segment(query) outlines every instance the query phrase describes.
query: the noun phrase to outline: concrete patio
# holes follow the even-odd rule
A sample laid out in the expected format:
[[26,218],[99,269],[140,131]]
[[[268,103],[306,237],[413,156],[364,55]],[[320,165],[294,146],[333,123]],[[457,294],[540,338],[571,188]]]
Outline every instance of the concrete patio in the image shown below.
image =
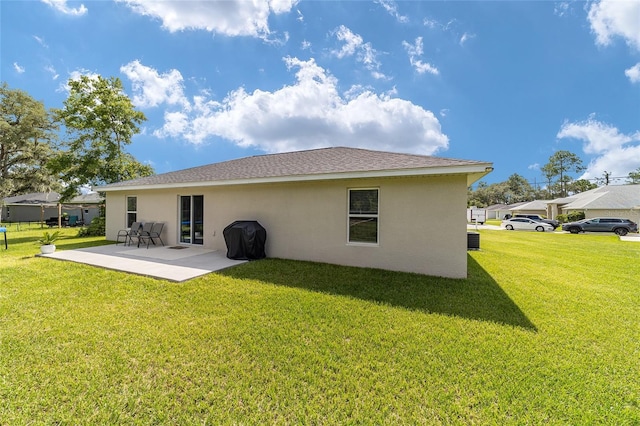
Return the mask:
[[185,246],[139,248],[135,246],[117,245],[113,244],[72,250],[59,250],[51,254],[39,255],[40,257],[77,262],[94,266],[177,282],[181,282],[213,272],[244,263],[247,261],[228,259],[225,252],[204,249],[199,247]]

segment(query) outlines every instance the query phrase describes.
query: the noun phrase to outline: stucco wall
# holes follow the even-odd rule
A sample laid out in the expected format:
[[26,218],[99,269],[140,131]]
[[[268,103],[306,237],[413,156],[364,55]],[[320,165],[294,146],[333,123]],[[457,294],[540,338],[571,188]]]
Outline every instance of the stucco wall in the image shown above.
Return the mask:
[[[48,206],[44,208],[44,214],[39,205],[11,205],[2,207],[2,220],[14,222],[37,222],[42,220],[46,220],[52,217],[58,217],[58,206]],[[63,205],[62,213],[66,213],[70,216],[75,214],[80,219],[84,216],[85,223],[89,223],[93,218],[99,214],[97,205],[84,208],[80,206],[70,205]],[[88,210],[88,213],[84,213],[84,210]]]
[[[151,190],[128,193],[119,191],[107,193],[107,238],[113,240],[125,224],[125,200],[127,195],[138,196],[138,219],[144,221],[162,221],[166,223],[163,238],[167,244],[177,244],[178,195],[204,195],[204,247],[226,251],[226,246],[222,232],[224,227],[236,220],[258,220],[267,230],[267,256],[412,272],[459,278],[466,277],[467,270],[466,235],[466,176],[443,177],[388,178],[363,180],[249,185],[224,187],[190,188],[184,191],[168,190]],[[374,246],[347,244],[347,201],[349,188],[379,188],[379,243]]]

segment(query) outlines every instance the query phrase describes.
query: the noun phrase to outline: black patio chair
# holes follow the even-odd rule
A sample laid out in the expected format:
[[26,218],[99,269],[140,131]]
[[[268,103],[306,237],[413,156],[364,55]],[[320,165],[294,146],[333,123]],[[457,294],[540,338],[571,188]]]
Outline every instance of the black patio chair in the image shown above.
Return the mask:
[[123,238],[123,245],[130,245],[134,237],[137,238],[143,226],[141,222],[134,222],[131,226],[131,228],[127,229],[119,230],[117,235],[116,246]]
[[155,239],[158,239],[164,247],[164,243],[161,238],[161,234],[164,226],[164,222],[157,222],[152,224],[151,228],[148,231],[143,229],[140,233],[138,237],[138,248],[141,242],[144,244],[146,241],[147,250],[152,242],[155,246],[156,244]]

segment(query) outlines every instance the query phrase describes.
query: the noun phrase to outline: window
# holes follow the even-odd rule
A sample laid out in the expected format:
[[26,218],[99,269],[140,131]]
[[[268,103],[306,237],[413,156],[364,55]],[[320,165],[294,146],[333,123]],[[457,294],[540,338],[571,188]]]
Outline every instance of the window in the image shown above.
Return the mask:
[[378,244],[378,189],[349,189],[348,235],[348,243],[359,243]]
[[130,228],[133,223],[137,221],[137,197],[132,196],[128,196],[126,200],[127,208],[126,218],[127,222],[127,228]]

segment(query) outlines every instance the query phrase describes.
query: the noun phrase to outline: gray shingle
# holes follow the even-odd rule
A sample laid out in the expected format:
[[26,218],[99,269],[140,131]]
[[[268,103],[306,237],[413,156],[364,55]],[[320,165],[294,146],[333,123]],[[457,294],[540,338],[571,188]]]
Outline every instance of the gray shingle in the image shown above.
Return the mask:
[[477,161],[452,159],[429,156],[386,152],[344,147],[333,147],[311,150],[254,156],[196,167],[103,186],[105,189],[131,186],[150,185],[166,185],[201,182],[214,182],[272,178],[280,178],[356,172],[404,170],[464,166],[475,166],[488,163]]

